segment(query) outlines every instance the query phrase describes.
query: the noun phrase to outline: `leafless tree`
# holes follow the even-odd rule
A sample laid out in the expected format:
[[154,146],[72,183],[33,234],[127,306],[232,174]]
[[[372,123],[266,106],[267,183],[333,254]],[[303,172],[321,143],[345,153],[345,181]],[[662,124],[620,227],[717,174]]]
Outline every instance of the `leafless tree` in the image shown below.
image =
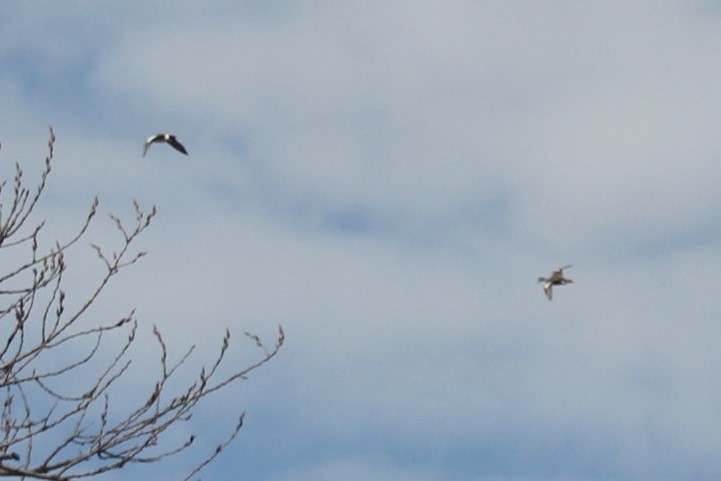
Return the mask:
[[[45,222],[35,224],[30,219],[46,186],[53,158],[55,136],[51,127],[47,156],[37,188],[27,189],[20,164],[15,164],[14,182],[0,182],[0,257],[5,273],[0,276],[0,401],[4,397],[0,417],[0,475],[22,479],[67,480],[93,477],[137,463],[153,463],[187,450],[194,443],[195,435],[176,441],[168,429],[189,420],[201,400],[241,379],[276,355],[285,340],[281,327],[274,345],[268,349],[256,335],[244,333],[259,350],[258,362],[238,368],[226,368],[231,333],[226,332],[212,362],[197,369],[190,379],[179,374],[188,376],[189,360],[195,346],[183,352],[173,361],[161,332],[154,326],[153,332],[157,346],[157,379],[135,398],[134,405],[118,407],[117,386],[131,374],[132,347],[136,341],[138,323],[132,310],[128,316],[106,323],[89,321],[89,310],[112,279],[143,256],[145,252],[131,253],[133,243],[150,224],[156,213],[155,208],[146,214],[135,201],[135,219],[130,228],[116,216],[110,216],[122,239],[119,250],[108,252],[96,244],[91,247],[102,263],[104,273],[86,300],[72,307],[67,304],[65,286],[66,254],[84,238],[98,210],[98,200],[94,201],[87,216],[72,238],[49,248],[41,249],[39,237]],[[244,417],[241,413],[239,419],[214,449],[204,455],[187,476],[186,481],[219,455],[240,431]]]

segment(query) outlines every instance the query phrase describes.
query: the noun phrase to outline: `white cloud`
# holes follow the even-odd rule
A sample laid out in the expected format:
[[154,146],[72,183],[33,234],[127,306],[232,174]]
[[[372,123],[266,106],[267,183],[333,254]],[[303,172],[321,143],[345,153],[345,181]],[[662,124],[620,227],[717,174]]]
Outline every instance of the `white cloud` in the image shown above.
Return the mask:
[[420,469],[401,466],[388,459],[355,457],[348,459],[340,459],[314,466],[302,471],[281,474],[280,476],[271,478],[272,481],[328,481],[341,479],[352,481],[372,480],[377,481],[391,480],[404,481],[430,481],[440,479],[445,479],[433,474],[425,472]]
[[632,10],[598,6],[573,7],[563,11],[490,2],[483,3],[365,3],[363,8],[340,8],[321,3],[294,10],[276,22],[243,16],[236,20],[146,24],[143,29],[130,31],[98,64],[97,81],[124,96],[151,96],[156,107],[176,116],[199,116],[224,138],[240,138],[247,146],[252,180],[264,181],[289,202],[362,209],[372,217],[400,223],[438,222],[458,211],[509,199],[513,223],[520,232],[551,242],[556,231],[572,244],[588,243],[611,227],[624,241],[646,241],[649,235],[667,235],[679,221],[694,229],[718,200],[711,186],[718,148],[703,141],[711,135],[719,103],[713,79],[720,66],[714,55],[712,26],[670,3],[639,4]]
[[[67,85],[68,99],[40,106],[12,68],[0,80],[13,94],[5,105],[17,116],[0,120],[4,157],[41,160],[47,116],[59,120],[59,155],[46,213],[60,226],[97,192],[107,209],[127,212],[131,198],[159,206],[159,217],[140,244],[151,253],[118,291],[118,303],[136,305],[142,322],[158,323],[179,346],[220,336],[227,324],[237,333],[251,328],[271,338],[279,322],[287,329],[288,343],[274,365],[252,379],[248,406],[293,429],[283,447],[288,464],[265,471],[265,479],[347,478],[446,479],[445,469],[462,479],[558,479],[547,472],[568,472],[570,479],[638,479],[656,476],[673,467],[681,479],[700,465],[717,474],[718,400],[716,332],[719,237],[716,225],[719,104],[718,18],[685,2],[534,3],[399,1],[352,4],[329,2],[192,6],[137,16],[134,4],[110,18],[91,8],[88,17],[107,27],[64,32],[62,19],[52,23],[42,12],[15,13],[33,25],[52,25],[59,42],[50,48],[38,41],[27,47],[63,71],[81,64],[82,85]],[[393,460],[371,470],[365,460],[329,457],[316,467],[291,458],[305,438],[374,454],[390,446],[439,455],[429,472],[399,468]],[[192,153],[186,158],[161,148],[140,159],[143,137],[166,128],[178,134]],[[549,304],[534,279],[568,262],[576,284],[560,288]],[[516,461],[523,469],[505,474],[476,472],[483,463],[472,454],[486,450]],[[4,34],[10,44],[21,45],[25,37],[16,31]],[[3,58],[24,73],[30,72],[4,49]],[[79,110],[60,108],[76,102]]]

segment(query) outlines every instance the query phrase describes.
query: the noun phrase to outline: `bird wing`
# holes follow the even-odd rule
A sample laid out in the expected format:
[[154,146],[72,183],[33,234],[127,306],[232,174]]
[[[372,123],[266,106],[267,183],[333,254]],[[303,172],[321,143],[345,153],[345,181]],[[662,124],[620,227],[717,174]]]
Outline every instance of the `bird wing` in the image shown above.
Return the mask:
[[167,142],[173,147],[177,150],[186,155],[188,155],[188,153],[184,146],[173,136],[170,136]]
[[546,282],[548,283],[544,284],[544,292],[546,296],[549,300],[552,300],[552,283],[550,282]]
[[153,143],[160,140],[164,137],[164,134],[157,134],[147,138],[144,144],[143,157],[145,156],[152,143]]

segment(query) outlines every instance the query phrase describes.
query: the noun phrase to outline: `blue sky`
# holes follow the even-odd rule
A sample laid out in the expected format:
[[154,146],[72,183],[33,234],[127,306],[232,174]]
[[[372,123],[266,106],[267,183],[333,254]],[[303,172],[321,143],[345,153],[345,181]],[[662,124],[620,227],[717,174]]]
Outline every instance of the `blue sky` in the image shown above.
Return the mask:
[[[721,87],[721,3],[710,1],[638,0],[633,2],[376,0],[361,2],[268,0],[231,2],[37,2],[7,5],[0,20],[0,169],[6,176],[17,159],[29,174],[41,169],[49,123],[58,135],[55,169],[42,211],[53,234],[63,237],[79,222],[96,194],[104,211],[132,217],[132,199],[158,207],[159,217],[138,245],[151,253],[114,285],[97,312],[121,315],[134,305],[146,337],[156,323],[178,352],[197,342],[200,361],[218,345],[226,326],[233,331],[238,363],[254,355],[240,334],[248,329],[271,341],[280,323],[288,338],[281,355],[245,382],[215,398],[187,429],[198,431],[211,448],[240,409],[247,411],[246,426],[236,443],[203,474],[203,479],[252,479],[258,481],[544,481],[718,479],[721,474],[721,302],[717,291],[721,275]],[[558,289],[548,303],[535,279],[566,263],[576,284]],[[191,153],[187,158],[161,144],[141,158],[143,139],[162,130],[175,133]],[[98,267],[90,248],[76,252],[74,281],[81,292]],[[112,224],[97,222],[92,241],[113,243]],[[150,471],[152,479],[167,479],[185,460]]]

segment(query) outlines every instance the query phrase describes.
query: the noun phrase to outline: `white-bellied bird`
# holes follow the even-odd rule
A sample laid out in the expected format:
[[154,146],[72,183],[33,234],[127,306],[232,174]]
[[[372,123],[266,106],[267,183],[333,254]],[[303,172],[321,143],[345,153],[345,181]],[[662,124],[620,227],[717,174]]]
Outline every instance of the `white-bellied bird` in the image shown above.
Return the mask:
[[538,282],[544,282],[543,288],[546,296],[549,300],[552,300],[552,296],[553,294],[552,289],[554,285],[563,285],[573,283],[573,279],[565,278],[563,274],[563,270],[567,269],[572,267],[572,265],[566,265],[553,272],[549,278],[543,277],[538,277]]
[[143,153],[143,157],[145,156],[152,143],[161,142],[166,143],[185,155],[188,155],[188,153],[184,146],[180,143],[174,135],[164,133],[160,133],[150,137],[145,141]]

